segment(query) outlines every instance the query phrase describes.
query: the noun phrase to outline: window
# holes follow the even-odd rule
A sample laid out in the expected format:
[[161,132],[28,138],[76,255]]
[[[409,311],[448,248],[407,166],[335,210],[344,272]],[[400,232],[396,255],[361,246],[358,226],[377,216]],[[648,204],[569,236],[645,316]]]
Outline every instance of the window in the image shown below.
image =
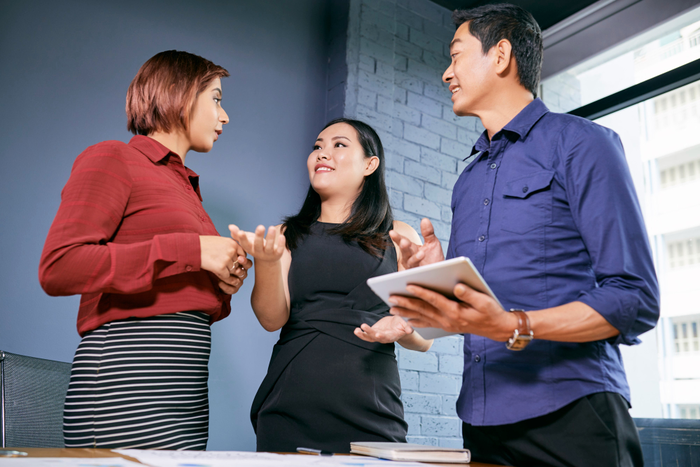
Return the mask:
[[[642,346],[621,348],[632,392],[632,416],[639,417],[700,418],[700,340],[698,335],[700,324],[700,193],[700,79],[684,77],[680,84],[663,84],[656,92],[638,94],[652,97],[630,106],[610,103],[609,111],[591,112],[603,116],[593,120],[616,131],[620,135],[645,219],[661,289],[661,318],[655,330],[642,336]],[[691,11],[542,83],[541,94],[545,103],[554,111],[570,111],[586,105],[606,105],[621,91],[644,86],[646,81],[659,82],[674,74],[671,70],[693,67],[700,62],[700,7]],[[655,360],[659,365],[649,365],[650,360]]]

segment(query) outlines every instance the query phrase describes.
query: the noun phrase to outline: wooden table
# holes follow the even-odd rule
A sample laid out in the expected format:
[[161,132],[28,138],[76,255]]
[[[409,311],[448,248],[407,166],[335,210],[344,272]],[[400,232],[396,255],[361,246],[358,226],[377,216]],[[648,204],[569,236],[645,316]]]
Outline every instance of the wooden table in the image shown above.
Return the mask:
[[[58,457],[81,458],[95,458],[122,457],[134,462],[139,462],[138,460],[112,451],[108,449],[74,448],[2,448],[4,449],[21,451],[28,453],[28,457]],[[495,465],[475,462],[468,464],[424,464],[427,466],[455,467],[461,465],[467,465],[471,467],[500,467]],[[296,453],[280,453],[286,454],[305,455]],[[386,467],[390,467],[389,462]]]

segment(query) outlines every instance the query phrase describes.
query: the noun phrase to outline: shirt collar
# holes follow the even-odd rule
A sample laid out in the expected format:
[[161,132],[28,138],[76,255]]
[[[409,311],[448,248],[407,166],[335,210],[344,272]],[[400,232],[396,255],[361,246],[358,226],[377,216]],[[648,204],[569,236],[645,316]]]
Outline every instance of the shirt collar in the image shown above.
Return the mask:
[[[143,135],[136,135],[131,138],[129,145],[133,147],[150,159],[154,163],[160,162],[162,161],[172,154],[175,157],[171,160],[181,163],[182,165],[182,161],[178,155],[154,139]],[[199,177],[197,173],[185,166],[184,168],[197,194],[201,200],[201,195],[199,189]]]
[[[509,122],[497,134],[504,131],[516,134],[521,139],[526,137],[534,126],[549,110],[540,98],[536,98],[524,108]],[[488,137],[488,133],[485,129],[476,142],[472,150],[470,155],[480,152],[489,151],[491,142]]]

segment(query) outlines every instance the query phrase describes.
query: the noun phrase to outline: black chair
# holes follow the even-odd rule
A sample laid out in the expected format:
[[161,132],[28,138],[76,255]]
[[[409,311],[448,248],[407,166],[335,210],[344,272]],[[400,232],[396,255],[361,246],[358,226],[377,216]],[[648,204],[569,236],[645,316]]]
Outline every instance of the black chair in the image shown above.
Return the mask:
[[71,364],[13,354],[8,352],[0,351],[0,387],[1,403],[0,407],[2,427],[2,447],[64,447],[62,428],[62,417],[65,397],[70,377]]
[[641,442],[645,464],[645,467],[664,467],[669,466],[700,467],[700,420],[641,418],[634,418],[638,430]]

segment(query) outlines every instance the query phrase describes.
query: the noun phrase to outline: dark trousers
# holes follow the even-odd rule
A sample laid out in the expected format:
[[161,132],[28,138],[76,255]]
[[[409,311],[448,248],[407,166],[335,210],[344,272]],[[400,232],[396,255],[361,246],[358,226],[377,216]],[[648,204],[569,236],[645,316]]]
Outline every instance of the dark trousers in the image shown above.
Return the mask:
[[643,466],[642,452],[637,430],[629,413],[629,403],[617,393],[602,392],[583,397],[550,414],[512,424],[496,426],[475,426],[463,423],[464,447],[471,450],[473,461],[521,467],[534,466],[571,466],[622,467]]

